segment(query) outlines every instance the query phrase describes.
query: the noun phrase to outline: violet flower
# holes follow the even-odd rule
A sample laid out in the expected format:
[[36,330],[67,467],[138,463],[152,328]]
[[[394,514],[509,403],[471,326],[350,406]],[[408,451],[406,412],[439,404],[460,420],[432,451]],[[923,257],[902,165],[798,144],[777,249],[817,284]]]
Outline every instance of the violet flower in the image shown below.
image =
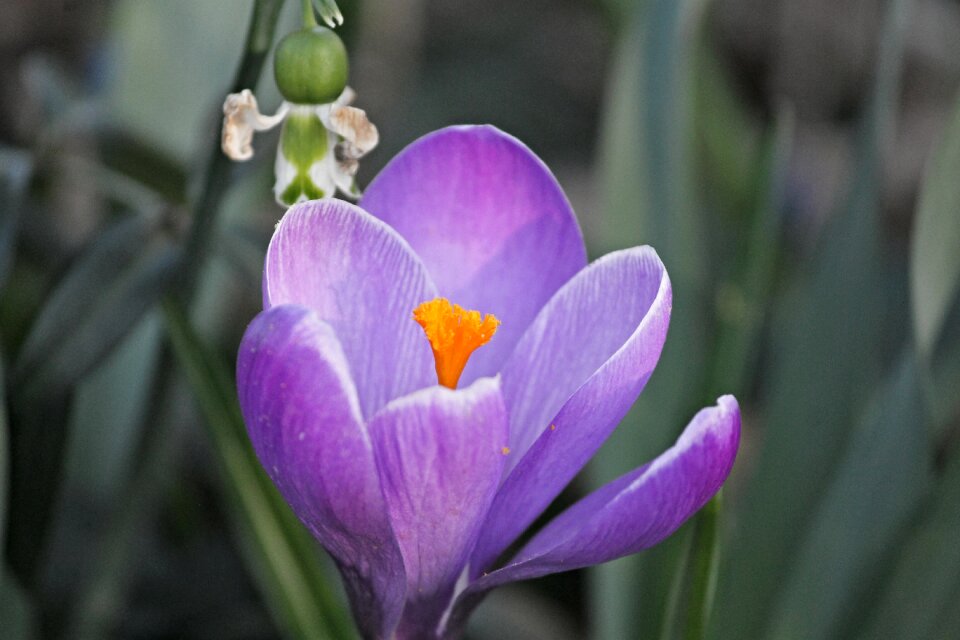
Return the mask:
[[[279,223],[267,253],[263,280],[264,309],[246,331],[238,358],[238,385],[244,418],[259,459],[293,510],[335,560],[344,579],[355,618],[364,638],[456,638],[483,595],[497,585],[601,563],[652,546],[673,532],[716,493],[731,469],[739,443],[740,417],[736,399],[726,395],[694,417],[674,446],[650,462],[590,494],[547,525],[510,558],[500,557],[571,481],[625,415],[651,375],[663,347],[671,309],[671,284],[655,250],[641,247],[614,252],[587,265],[581,233],[566,198],[546,166],[517,140],[491,127],[454,127],[435,132],[411,144],[372,182],[359,206],[329,199],[294,205]],[[464,311],[440,297],[493,315]]]

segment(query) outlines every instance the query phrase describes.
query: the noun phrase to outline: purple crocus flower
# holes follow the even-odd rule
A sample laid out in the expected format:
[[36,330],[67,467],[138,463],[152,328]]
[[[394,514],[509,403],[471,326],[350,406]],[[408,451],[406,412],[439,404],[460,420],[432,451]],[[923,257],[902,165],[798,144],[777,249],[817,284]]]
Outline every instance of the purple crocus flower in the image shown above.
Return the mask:
[[652,374],[664,344],[671,308],[671,285],[664,267],[653,248],[640,247],[614,252],[587,265],[582,237],[570,205],[546,166],[517,140],[489,126],[448,128],[420,138],[395,158],[371,184],[358,206],[330,199],[294,205],[279,223],[267,252],[263,283],[264,309],[249,326],[239,353],[238,382],[242,410],[256,454],[286,500],[336,562],[344,579],[355,618],[364,638],[458,638],[468,615],[489,589],[505,583],[593,565],[636,552],[662,541],[710,499],[731,471],[739,442],[740,414],[735,398],[726,395],[694,417],[674,446],[650,462],[590,494],[549,523],[512,556],[500,557],[571,481],[624,416]]

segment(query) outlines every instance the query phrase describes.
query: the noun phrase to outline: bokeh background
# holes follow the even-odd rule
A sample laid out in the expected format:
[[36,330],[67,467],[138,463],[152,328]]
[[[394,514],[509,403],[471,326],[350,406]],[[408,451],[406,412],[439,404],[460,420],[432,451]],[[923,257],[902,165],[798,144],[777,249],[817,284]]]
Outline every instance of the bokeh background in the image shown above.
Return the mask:
[[[474,618],[470,638],[911,639],[960,638],[960,3],[955,0],[342,0],[352,85],[382,136],[381,146],[361,163],[361,186],[400,149],[423,133],[454,123],[493,123],[524,141],[552,167],[576,209],[592,256],[635,244],[653,244],[671,272],[675,293],[671,331],[659,368],[635,408],[581,478],[559,500],[561,505],[654,456],[670,444],[695,411],[723,393],[736,393],[744,410],[744,441],[722,499],[655,550],[607,565],[503,589],[490,597]],[[197,638],[350,637],[339,586],[329,564],[285,510],[253,461],[236,413],[231,376],[239,336],[258,309],[263,251],[281,211],[270,194],[276,133],[257,136],[254,161],[233,166],[218,154],[221,102],[232,86],[254,88],[265,111],[279,105],[265,43],[278,36],[298,27],[299,3],[289,0],[7,0],[0,5],[0,311],[0,638]],[[696,585],[705,576],[714,597],[704,630]]]

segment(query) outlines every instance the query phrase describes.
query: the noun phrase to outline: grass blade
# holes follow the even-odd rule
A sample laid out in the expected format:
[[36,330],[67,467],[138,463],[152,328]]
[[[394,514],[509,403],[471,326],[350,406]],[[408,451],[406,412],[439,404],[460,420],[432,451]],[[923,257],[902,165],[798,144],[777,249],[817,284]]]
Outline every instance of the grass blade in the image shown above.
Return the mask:
[[915,337],[921,356],[928,359],[954,297],[960,294],[960,205],[960,182],[957,178],[960,173],[960,100],[958,100],[952,119],[939,146],[929,164],[921,190],[912,239],[910,272],[912,307]]
[[15,386],[28,392],[43,389],[67,390],[85,373],[97,364],[159,298],[173,279],[179,263],[179,253],[161,231],[159,217],[136,216],[124,220],[111,228],[91,245],[52,293],[39,313],[20,351],[13,373]]
[[16,234],[24,203],[24,197],[32,170],[32,159],[24,152],[0,147],[0,166],[2,170],[0,177],[0,291],[4,287],[12,262]]
[[795,638],[850,638],[859,627],[864,604],[884,573],[889,554],[897,552],[906,527],[933,485],[932,450],[928,439],[927,416],[923,402],[919,372],[911,351],[907,351],[888,380],[878,388],[869,411],[860,422],[824,498],[814,514],[778,603],[768,637],[785,640]]
[[723,563],[715,613],[710,638],[762,637],[784,575],[788,573],[807,520],[827,488],[828,479],[841,458],[857,415],[854,409],[867,399],[880,374],[881,323],[861,320],[881,317],[886,305],[880,279],[881,254],[878,228],[879,152],[885,135],[891,130],[909,2],[896,0],[889,4],[878,67],[877,82],[863,121],[855,173],[845,208],[824,228],[821,246],[785,296],[774,316],[771,365],[766,382],[770,389],[763,446],[752,481],[744,497],[736,531]]
[[865,626],[859,640],[881,640],[887,638],[908,638],[920,640],[955,637],[960,628],[955,621],[952,634],[946,627],[950,609],[955,611],[960,591],[960,545],[955,544],[957,533],[960,529],[960,456],[955,451],[924,516],[901,548],[898,560],[874,609],[875,615]]

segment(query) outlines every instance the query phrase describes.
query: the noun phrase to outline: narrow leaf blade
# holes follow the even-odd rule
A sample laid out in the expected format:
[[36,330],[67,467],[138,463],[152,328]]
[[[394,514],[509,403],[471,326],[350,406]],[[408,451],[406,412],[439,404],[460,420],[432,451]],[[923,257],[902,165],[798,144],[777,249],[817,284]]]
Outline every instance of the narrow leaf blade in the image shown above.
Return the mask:
[[960,592],[960,545],[955,544],[957,533],[960,529],[960,456],[955,453],[940,481],[938,488],[924,516],[901,547],[898,560],[874,608],[875,614],[859,636],[861,640],[881,640],[885,638],[905,638],[928,639],[954,637],[960,629],[954,621],[953,634],[945,628],[951,609],[955,610]]
[[801,541],[805,524],[827,489],[827,482],[845,450],[856,416],[855,408],[868,398],[873,384],[879,379],[881,347],[885,343],[881,324],[869,320],[884,315],[886,293],[880,280],[882,262],[878,228],[879,154],[884,137],[891,129],[898,84],[909,1],[894,0],[888,5],[875,86],[863,119],[854,175],[845,206],[822,232],[823,241],[781,301],[773,317],[770,369],[765,381],[770,389],[762,448],[751,482],[745,493],[721,571],[716,609],[710,630],[710,638],[762,637],[787,571]]
[[920,353],[925,357],[929,357],[953,299],[960,291],[960,193],[960,126],[960,100],[958,100],[951,120],[940,144],[929,164],[921,190],[912,239],[910,273],[912,307],[915,336]]
[[850,444],[798,550],[775,613],[769,638],[784,639],[801,637],[816,638],[845,638],[855,632],[858,614],[884,572],[887,557],[898,550],[905,527],[931,489],[933,481],[931,452],[919,370],[909,350],[888,380],[878,388],[869,411],[857,427]]

